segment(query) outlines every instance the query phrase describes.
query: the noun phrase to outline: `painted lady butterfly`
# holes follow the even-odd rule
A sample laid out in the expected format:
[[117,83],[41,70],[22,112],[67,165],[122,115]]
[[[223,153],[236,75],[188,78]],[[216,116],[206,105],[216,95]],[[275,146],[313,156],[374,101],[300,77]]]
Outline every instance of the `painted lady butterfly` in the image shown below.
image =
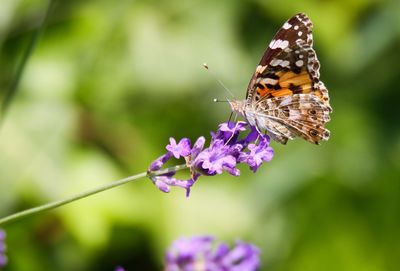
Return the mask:
[[246,100],[234,101],[229,101],[232,111],[240,114],[252,125],[260,131],[265,131],[277,142],[284,144],[290,139],[301,137],[312,143],[319,144],[321,140],[328,140],[330,133],[324,126],[330,119],[329,115],[332,111],[329,102],[328,91],[319,78],[319,69],[320,65],[313,47],[312,23],[306,14],[300,13],[289,19],[276,34],[266,50],[247,88]]

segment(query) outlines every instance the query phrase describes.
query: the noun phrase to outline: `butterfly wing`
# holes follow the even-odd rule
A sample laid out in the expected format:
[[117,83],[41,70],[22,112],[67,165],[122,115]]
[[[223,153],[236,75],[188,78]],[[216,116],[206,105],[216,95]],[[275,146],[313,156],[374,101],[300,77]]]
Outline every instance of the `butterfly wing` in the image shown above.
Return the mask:
[[[297,44],[297,39],[309,44],[312,48],[313,39],[312,41],[312,23],[305,14],[301,13],[294,16],[288,20],[276,34],[265,51],[255,72],[252,78],[249,83],[247,90],[246,99],[252,99],[255,91],[256,79],[266,74],[266,69],[270,64],[273,59],[279,59],[278,57],[282,51],[287,48],[294,48]],[[274,76],[271,78],[274,79]]]
[[309,141],[318,144],[321,140],[329,139],[329,131],[322,126],[329,120],[330,107],[328,92],[324,85],[319,78],[319,69],[320,65],[315,52],[312,46],[313,42],[312,33],[312,23],[305,14],[301,13],[290,18],[276,34],[263,56],[248,86],[246,98],[246,103],[252,112],[249,116],[258,127],[269,132],[272,138],[283,144],[289,139],[299,136]]

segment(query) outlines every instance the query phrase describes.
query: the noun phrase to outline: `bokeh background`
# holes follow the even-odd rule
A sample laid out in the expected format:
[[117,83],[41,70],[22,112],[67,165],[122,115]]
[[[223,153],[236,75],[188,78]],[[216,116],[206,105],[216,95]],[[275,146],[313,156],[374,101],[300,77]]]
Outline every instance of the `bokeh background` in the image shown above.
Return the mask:
[[[0,216],[58,199],[146,170],[152,160],[164,152],[169,137],[189,137],[193,141],[200,135],[207,135],[229,117],[230,110],[225,103],[212,103],[213,98],[224,98],[228,95],[201,65],[206,61],[213,71],[239,98],[244,97],[247,84],[265,48],[276,31],[289,17],[299,12],[307,12],[314,24],[314,42],[321,64],[321,78],[329,89],[333,111],[331,122],[327,125],[331,132],[331,139],[318,147],[298,139],[283,146],[273,143],[275,158],[254,174],[243,166],[240,178],[224,175],[200,178],[188,200],[178,187],[168,194],[161,193],[146,179],[107,191],[61,208],[6,225],[9,263],[5,270],[112,270],[118,264],[130,270],[162,270],[164,251],[175,238],[208,233],[230,243],[238,239],[256,244],[262,250],[262,270],[319,270],[362,271],[398,270],[400,265],[400,100],[399,95],[400,63],[400,1],[365,0],[349,1],[286,0],[218,1],[180,1],[176,0],[144,1],[120,0],[54,1],[47,15],[48,0],[0,0],[0,96],[2,103],[2,122],[0,130]],[[18,88],[10,94],[24,55],[28,57]],[[26,54],[33,37],[37,41],[30,54]]]

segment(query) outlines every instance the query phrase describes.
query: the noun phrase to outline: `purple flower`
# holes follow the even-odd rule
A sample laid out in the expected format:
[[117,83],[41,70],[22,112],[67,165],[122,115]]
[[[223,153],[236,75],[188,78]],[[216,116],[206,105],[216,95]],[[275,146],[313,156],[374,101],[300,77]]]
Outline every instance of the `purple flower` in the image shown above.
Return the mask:
[[193,163],[192,168],[197,169],[204,175],[211,176],[222,173],[225,168],[233,169],[236,165],[236,158],[230,154],[230,146],[226,145],[223,140],[217,138],[210,147],[202,151],[195,159]]
[[[240,163],[247,163],[255,173],[263,162],[267,162],[271,160],[273,156],[273,150],[269,145],[270,141],[268,136],[259,134],[256,128],[248,125],[246,122],[228,122],[220,124],[217,132],[211,132],[211,141],[209,147],[204,147],[205,143],[205,138],[201,136],[196,141],[192,148],[189,139],[183,138],[177,144],[175,138],[170,138],[170,144],[165,148],[169,151],[152,162],[148,170],[148,176],[152,181],[162,192],[170,192],[170,186],[178,186],[186,189],[186,195],[188,196],[192,185],[196,182],[200,175],[212,176],[226,172],[234,176],[239,176],[240,172],[236,166]],[[191,175],[189,180],[178,180],[173,177],[176,171],[172,168],[167,175],[161,168],[173,156],[178,159],[182,156],[185,160],[186,167],[190,169]],[[250,131],[245,134],[250,126]]]
[[182,238],[175,241],[166,253],[166,266],[165,271],[242,271],[253,271],[257,270],[260,264],[259,257],[259,250],[254,245],[241,242],[240,241],[236,242],[236,246],[231,249],[224,243],[217,243],[213,237],[209,236],[198,236],[188,239]]
[[173,153],[168,152],[167,153],[161,156],[152,162],[149,168],[150,171],[155,171],[161,169],[162,166],[171,158],[172,154]]
[[200,152],[201,152],[204,147],[205,142],[205,138],[202,136],[198,138],[195,143],[191,151],[191,155],[192,159],[193,157],[197,157]]
[[171,153],[172,153],[175,158],[179,160],[180,156],[184,157],[190,154],[191,149],[190,148],[190,140],[186,138],[182,138],[179,142],[180,143],[176,144],[176,140],[172,137],[170,137],[170,144],[166,146],[166,149]]
[[4,267],[7,263],[8,260],[6,255],[5,254],[6,247],[5,243],[6,233],[2,230],[0,228],[0,268]]
[[123,267],[119,266],[117,266],[114,271],[125,271],[125,269]]
[[173,178],[171,175],[175,174],[175,172],[170,172],[170,174],[161,175],[157,175],[150,177],[153,183],[158,187],[160,191],[167,193],[170,191],[170,186],[174,186],[181,187],[185,189],[186,189],[186,193],[187,197],[189,196],[190,192],[190,188],[200,175],[201,174],[196,174],[191,178],[187,180],[181,180]]
[[207,252],[211,250],[212,246],[213,238],[209,236],[200,236],[189,239],[179,239],[174,242],[169,249],[166,254],[166,267],[165,271],[184,271],[199,270],[199,258],[204,256]]
[[266,137],[264,138],[268,139],[268,144],[269,142],[269,137],[264,135],[264,136],[259,134],[258,130],[253,126],[250,126],[251,131],[249,133],[244,139],[238,142],[244,146],[246,146],[250,143],[257,140],[259,136],[260,137]]
[[246,130],[245,126],[248,125],[244,122],[239,122],[235,123],[231,122],[227,122],[219,125],[219,129],[215,135],[216,138],[224,139],[224,141],[226,141],[230,139],[234,141],[237,139],[233,137],[237,137],[241,131],[245,131]]
[[257,270],[260,265],[259,253],[259,249],[253,245],[239,241],[237,241],[236,246],[230,252],[226,248],[220,249],[220,252],[217,258],[221,258],[221,265],[229,269],[226,270],[234,271]]
[[257,170],[263,162],[267,162],[271,160],[273,156],[274,152],[272,148],[270,147],[269,146],[269,138],[265,136],[262,136],[258,144],[250,144],[246,147],[251,151],[249,153],[243,152],[239,155],[239,161],[247,163],[253,171],[254,172],[258,171]]

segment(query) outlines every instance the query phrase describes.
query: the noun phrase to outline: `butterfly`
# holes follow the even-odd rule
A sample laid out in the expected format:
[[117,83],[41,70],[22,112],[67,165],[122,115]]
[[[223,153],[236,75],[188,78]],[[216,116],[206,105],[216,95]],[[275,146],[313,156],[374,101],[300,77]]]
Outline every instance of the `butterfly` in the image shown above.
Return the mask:
[[245,100],[237,100],[229,101],[232,111],[243,116],[249,124],[256,127],[259,132],[264,131],[273,139],[279,143],[286,144],[289,139],[300,137],[310,142],[318,144],[323,140],[329,140],[330,132],[324,126],[330,119],[329,115],[332,111],[329,101],[328,91],[320,79],[319,69],[320,65],[313,47],[312,22],[304,13],[299,13],[286,21],[271,41],[249,83]]

